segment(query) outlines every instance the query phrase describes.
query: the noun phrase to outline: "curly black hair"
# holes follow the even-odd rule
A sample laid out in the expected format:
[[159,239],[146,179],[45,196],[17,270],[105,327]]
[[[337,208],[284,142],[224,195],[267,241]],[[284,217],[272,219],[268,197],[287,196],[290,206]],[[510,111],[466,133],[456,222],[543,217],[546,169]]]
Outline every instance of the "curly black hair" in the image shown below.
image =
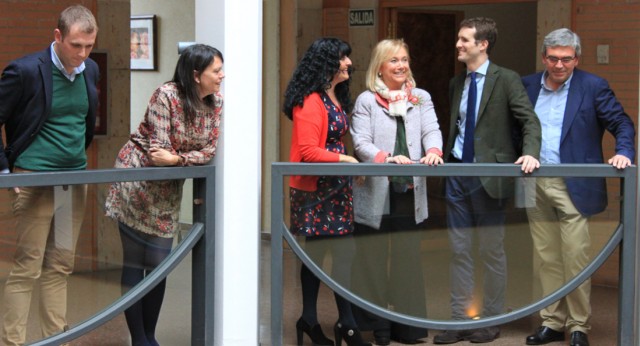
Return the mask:
[[[322,92],[331,87],[331,82],[335,74],[339,71],[340,65],[340,59],[351,54],[351,46],[345,41],[335,38],[320,38],[313,43],[307,50],[293,73],[292,77],[287,86],[284,97],[283,111],[289,119],[293,119],[293,109],[297,106],[302,106],[305,97],[315,92]],[[349,79],[336,85],[335,88],[335,94],[344,110],[348,113],[352,110],[353,105],[350,94],[349,88],[350,78]],[[350,67],[349,75],[352,71]]]

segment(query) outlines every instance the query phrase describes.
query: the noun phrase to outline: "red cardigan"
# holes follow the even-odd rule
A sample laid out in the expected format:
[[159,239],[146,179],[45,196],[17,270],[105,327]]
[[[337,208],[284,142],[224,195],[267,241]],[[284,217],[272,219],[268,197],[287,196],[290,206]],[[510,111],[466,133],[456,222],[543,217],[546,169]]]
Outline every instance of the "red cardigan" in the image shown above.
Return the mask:
[[[335,162],[339,162],[339,154],[333,152],[327,151],[325,147],[328,133],[328,117],[325,105],[318,92],[308,95],[304,100],[302,106],[298,106],[293,109],[293,126],[290,155],[290,162],[322,162],[326,163]],[[290,186],[294,188],[306,191],[316,191],[318,176],[290,176]]]

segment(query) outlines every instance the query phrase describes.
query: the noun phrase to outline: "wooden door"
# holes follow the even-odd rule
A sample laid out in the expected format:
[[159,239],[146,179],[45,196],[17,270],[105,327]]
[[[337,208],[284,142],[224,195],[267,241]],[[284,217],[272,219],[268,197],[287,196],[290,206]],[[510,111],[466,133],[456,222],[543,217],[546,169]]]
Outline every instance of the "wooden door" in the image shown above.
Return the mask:
[[411,68],[418,87],[426,90],[431,94],[444,138],[448,137],[449,122],[448,85],[451,78],[464,67],[457,61],[455,45],[458,29],[458,25],[463,15],[461,12],[398,11],[395,17],[396,21],[394,25],[396,38],[402,38],[409,46],[410,50]]
[[[458,62],[455,46],[458,30],[458,26],[464,15],[462,12],[448,12],[397,10],[393,9],[390,13],[390,37],[401,38],[408,44],[410,52],[410,64],[417,86],[429,92],[432,98],[442,134],[445,142],[449,134],[450,112],[448,89],[449,81],[464,68],[463,64]],[[444,180],[440,178],[428,178],[429,212],[431,216],[428,224],[434,227],[443,227],[445,219],[444,186]]]

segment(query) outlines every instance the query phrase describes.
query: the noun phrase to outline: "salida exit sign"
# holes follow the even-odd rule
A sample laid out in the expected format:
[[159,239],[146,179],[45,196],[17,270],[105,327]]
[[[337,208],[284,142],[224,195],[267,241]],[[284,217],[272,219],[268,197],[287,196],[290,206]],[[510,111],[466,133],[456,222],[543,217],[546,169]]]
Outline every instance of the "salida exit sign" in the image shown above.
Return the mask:
[[374,26],[374,9],[358,9],[356,10],[349,10],[349,26]]

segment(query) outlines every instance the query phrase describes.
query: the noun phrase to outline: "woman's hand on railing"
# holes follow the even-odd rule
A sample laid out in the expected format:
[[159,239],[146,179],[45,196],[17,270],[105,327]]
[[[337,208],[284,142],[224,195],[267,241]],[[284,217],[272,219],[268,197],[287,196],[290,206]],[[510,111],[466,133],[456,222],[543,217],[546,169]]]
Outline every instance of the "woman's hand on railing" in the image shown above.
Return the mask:
[[176,155],[165,149],[159,148],[153,148],[153,147],[149,149],[148,155],[149,159],[153,164],[155,166],[174,166],[178,164],[180,160],[180,156]]
[[385,162],[387,163],[406,164],[411,164],[415,162],[411,160],[411,159],[403,155],[398,155],[394,156],[387,157]]
[[429,152],[423,157],[418,161],[423,164],[438,166],[437,165],[443,164],[443,160],[441,156],[434,152]]
[[351,156],[347,155],[339,154],[339,162],[354,163],[358,163],[358,160],[355,158]]

